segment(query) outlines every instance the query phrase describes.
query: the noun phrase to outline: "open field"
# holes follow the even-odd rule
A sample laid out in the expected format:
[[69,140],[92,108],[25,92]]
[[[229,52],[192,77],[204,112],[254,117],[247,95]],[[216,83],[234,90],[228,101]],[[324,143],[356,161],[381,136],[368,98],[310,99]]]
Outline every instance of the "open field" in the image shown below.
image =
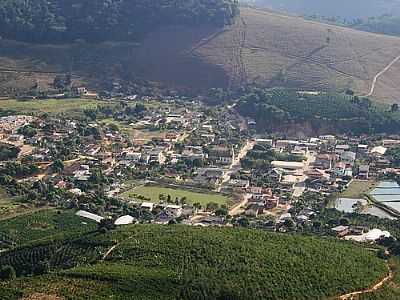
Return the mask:
[[[197,228],[186,226],[133,225],[119,228],[105,234],[94,233],[85,237],[85,242],[71,242],[69,248],[75,255],[88,256],[77,248],[109,242],[114,245],[105,260],[87,264],[81,263],[75,267],[62,270],[55,264],[56,270],[49,275],[18,278],[13,281],[0,283],[0,297],[5,295],[11,300],[20,298],[33,299],[38,295],[52,297],[48,299],[224,299],[283,299],[292,300],[331,299],[346,292],[358,290],[368,287],[387,275],[386,262],[377,258],[375,253],[353,244],[333,239],[322,239],[297,235],[283,235],[254,230],[219,228]],[[43,247],[13,251],[0,255],[0,260],[14,261],[17,269],[20,262],[27,261],[34,263],[40,259]],[[53,261],[60,263],[63,257],[74,259],[74,255],[65,256],[65,243],[60,251],[54,250],[50,252]],[[102,253],[108,249],[101,248]]]
[[129,135],[131,138],[139,140],[145,140],[149,141],[153,139],[164,139],[167,132],[168,131],[158,130],[140,129],[136,129],[132,126],[131,126],[129,122],[123,121],[117,121],[111,118],[106,118],[108,119],[102,119],[100,122],[103,124],[108,125],[113,124],[117,125],[122,132]]
[[[0,91],[6,93],[16,86],[30,87],[36,78],[45,87],[55,75],[42,72],[66,73],[73,68],[75,81],[84,80],[91,86],[97,86],[107,78],[132,77],[136,76],[177,88],[206,89],[213,87],[235,87],[248,83],[255,83],[266,87],[277,86],[291,87],[303,90],[341,90],[351,88],[361,95],[369,94],[374,77],[387,67],[400,53],[400,38],[375,34],[309,21],[296,17],[242,7],[240,16],[234,25],[219,30],[212,27],[182,28],[166,28],[148,35],[140,44],[130,43],[73,44],[67,45],[33,45],[4,40],[0,41]],[[391,103],[400,100],[400,92],[397,87],[400,83],[400,62],[396,62],[378,78],[372,98],[380,101]],[[28,70],[31,72],[22,72],[17,70]],[[1,71],[2,69],[15,71]]]
[[204,206],[208,203],[213,202],[220,204],[228,204],[232,201],[229,198],[221,194],[213,193],[203,193],[193,192],[189,190],[170,188],[163,187],[157,186],[142,186],[126,192],[121,196],[133,199],[135,195],[141,195],[147,198],[151,199],[152,202],[159,203],[159,194],[163,194],[167,197],[169,194],[173,201],[178,198],[186,197],[186,202],[192,204],[197,202]]
[[31,100],[27,101],[15,100],[0,100],[0,110],[8,111],[12,111],[21,114],[44,113],[56,114],[63,113],[82,113],[83,110],[88,109],[95,108],[104,102],[99,101],[95,100],[81,99],[50,99],[46,100]]
[[342,193],[340,195],[341,198],[359,199],[363,198],[363,195],[371,191],[377,184],[377,182],[372,180],[368,181],[353,180],[349,187]]

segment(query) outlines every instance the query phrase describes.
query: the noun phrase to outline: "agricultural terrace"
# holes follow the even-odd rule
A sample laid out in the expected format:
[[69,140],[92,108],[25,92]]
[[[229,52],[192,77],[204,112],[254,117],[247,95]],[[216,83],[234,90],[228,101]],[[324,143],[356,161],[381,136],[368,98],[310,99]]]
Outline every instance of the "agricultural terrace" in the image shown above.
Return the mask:
[[[348,242],[297,235],[284,235],[245,229],[213,228],[200,228],[178,225],[163,226],[151,225],[134,225],[122,227],[104,234],[96,233],[85,237],[85,245],[111,242],[115,243],[105,260],[89,264],[82,264],[42,276],[19,278],[13,281],[0,283],[0,295],[7,295],[8,299],[18,299],[22,296],[29,300],[35,293],[70,299],[252,299],[283,299],[292,300],[331,299],[346,292],[364,289],[387,275],[386,262],[377,257],[376,253]],[[65,257],[72,258],[67,252],[60,257],[60,251],[53,251],[58,264]],[[11,262],[21,260],[23,252],[19,251],[18,260],[12,260],[13,252],[6,254]],[[40,251],[36,248],[36,255],[40,256]],[[73,253],[81,253],[75,249]],[[5,259],[4,254],[0,259]]]
[[49,99],[45,100],[31,100],[27,101],[21,100],[0,100],[0,111],[10,112],[9,111],[19,114],[46,113],[54,114],[65,113],[78,114],[82,112],[87,109],[95,109],[99,105],[105,103],[97,100],[83,99]]
[[180,199],[185,198],[186,202],[190,204],[199,203],[204,206],[211,202],[217,203],[220,205],[228,205],[231,203],[231,199],[223,194],[213,193],[206,193],[194,192],[189,190],[174,188],[170,188],[158,186],[140,186],[122,194],[123,197],[135,199],[140,199],[140,196],[144,197],[143,201],[144,200],[156,203],[160,202],[160,195],[164,196],[163,198],[167,199],[169,194],[171,200],[175,202],[176,198]]
[[17,245],[20,245],[43,239],[49,238],[56,235],[65,235],[82,233],[96,229],[96,224],[89,220],[83,219],[75,215],[74,210],[62,211],[51,209],[53,210],[45,210],[24,215],[13,218],[0,221],[0,238],[4,237],[9,241],[11,241]]

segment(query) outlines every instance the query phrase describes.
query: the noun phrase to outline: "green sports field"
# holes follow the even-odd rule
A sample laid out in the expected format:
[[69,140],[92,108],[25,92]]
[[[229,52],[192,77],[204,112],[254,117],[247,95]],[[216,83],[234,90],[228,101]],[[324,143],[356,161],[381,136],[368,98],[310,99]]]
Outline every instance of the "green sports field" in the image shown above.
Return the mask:
[[172,200],[175,200],[177,198],[181,198],[186,197],[186,203],[199,203],[204,206],[208,203],[213,202],[223,205],[221,204],[230,205],[231,199],[223,194],[213,193],[204,193],[194,192],[189,190],[183,189],[178,189],[166,187],[156,186],[141,186],[143,187],[138,187],[124,193],[122,196],[130,198],[135,198],[135,195],[141,195],[152,200],[148,200],[157,203],[159,202],[159,195],[163,193],[166,197],[170,195]]

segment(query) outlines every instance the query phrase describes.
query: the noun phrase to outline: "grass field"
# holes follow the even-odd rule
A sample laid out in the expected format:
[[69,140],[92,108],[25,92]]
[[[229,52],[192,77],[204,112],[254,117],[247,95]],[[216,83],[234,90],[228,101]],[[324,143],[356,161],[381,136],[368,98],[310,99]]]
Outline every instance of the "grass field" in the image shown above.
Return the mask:
[[156,130],[140,129],[136,129],[129,125],[129,122],[119,121],[117,121],[111,118],[101,119],[101,123],[105,125],[113,124],[117,125],[122,132],[129,135],[134,139],[145,140],[149,140],[149,141],[153,139],[165,138],[166,132],[167,131]]
[[[82,264],[65,270],[57,269],[49,275],[19,278],[10,282],[0,282],[0,298],[12,300],[21,298],[28,299],[126,299],[246,299],[297,300],[332,299],[345,292],[366,288],[384,276],[387,271],[385,261],[378,259],[375,253],[353,244],[333,239],[324,239],[295,235],[285,235],[253,230],[225,228],[198,228],[179,225],[173,226],[135,225],[122,227],[104,234],[97,233],[85,237],[85,245],[97,244],[101,242],[112,242],[115,246],[104,261],[88,264]],[[0,260],[6,256],[17,259],[9,260],[18,265],[25,255],[35,260],[42,253],[37,249],[13,252],[0,255]],[[70,253],[69,249],[60,259]]]
[[21,114],[42,113],[58,114],[59,113],[82,113],[83,110],[87,109],[96,108],[100,104],[105,103],[100,101],[95,100],[81,99],[49,99],[47,100],[31,100],[27,101],[13,100],[0,100],[0,110],[10,111],[14,111]]
[[363,198],[363,195],[367,193],[373,189],[377,184],[377,182],[375,181],[369,180],[371,181],[365,181],[353,180],[349,187],[342,193],[340,195],[341,198],[359,199]]
[[170,188],[163,187],[159,186],[142,186],[123,193],[122,196],[128,198],[133,198],[137,195],[141,195],[147,198],[150,198],[152,202],[159,203],[159,194],[164,194],[165,196],[170,195],[172,200],[174,200],[178,197],[179,198],[186,197],[186,202],[192,204],[197,202],[204,206],[208,203],[213,202],[220,204],[220,205],[225,204],[229,205],[232,201],[228,197],[221,194],[213,193],[203,193],[193,192],[189,190]]

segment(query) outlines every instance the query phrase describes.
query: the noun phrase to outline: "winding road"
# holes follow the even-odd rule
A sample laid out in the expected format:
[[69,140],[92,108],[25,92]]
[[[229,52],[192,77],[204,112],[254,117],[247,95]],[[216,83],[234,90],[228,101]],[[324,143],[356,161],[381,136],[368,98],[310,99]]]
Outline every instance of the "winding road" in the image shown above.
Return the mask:
[[362,96],[365,97],[369,97],[373,95],[375,90],[376,84],[380,76],[381,76],[391,68],[396,62],[400,60],[400,55],[393,60],[382,70],[378,73],[376,75],[373,79],[370,91],[368,94]]
[[385,283],[392,280],[394,276],[394,274],[391,267],[388,264],[388,275],[381,280],[373,286],[371,288],[363,290],[353,292],[342,295],[338,298],[341,300],[348,300],[357,299],[354,297],[362,294],[366,294],[374,292],[382,288]]

